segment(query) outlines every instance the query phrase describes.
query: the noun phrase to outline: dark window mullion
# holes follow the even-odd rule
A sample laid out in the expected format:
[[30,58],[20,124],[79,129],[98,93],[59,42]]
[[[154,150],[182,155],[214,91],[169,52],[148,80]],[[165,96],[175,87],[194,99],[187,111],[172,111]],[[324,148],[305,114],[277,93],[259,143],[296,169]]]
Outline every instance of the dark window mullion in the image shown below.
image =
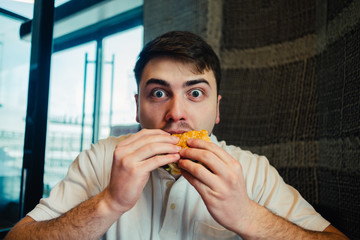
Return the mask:
[[20,217],[22,217],[34,208],[42,196],[43,192],[43,183],[44,167],[46,135],[47,119],[49,91],[50,71],[50,67],[52,47],[54,8],[54,0],[35,0],[31,48],[31,54],[29,80],[28,99],[26,121],[24,148],[23,166],[22,173],[22,184],[20,198]]

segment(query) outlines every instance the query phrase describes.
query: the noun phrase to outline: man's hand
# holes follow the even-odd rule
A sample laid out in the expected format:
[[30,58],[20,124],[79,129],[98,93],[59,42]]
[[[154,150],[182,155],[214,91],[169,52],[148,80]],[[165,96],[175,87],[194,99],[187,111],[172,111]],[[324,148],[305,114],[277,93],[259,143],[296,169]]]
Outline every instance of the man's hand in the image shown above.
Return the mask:
[[151,171],[163,165],[176,161],[180,158],[179,153],[180,147],[176,146],[178,139],[161,130],[143,130],[120,142],[119,142],[114,152],[110,181],[109,185],[102,192],[77,206],[57,218],[46,221],[35,221],[28,216],[21,220],[9,233],[6,239],[99,239],[120,216],[134,206],[138,199],[149,177]]
[[114,210],[122,213],[127,211],[135,205],[141,194],[150,176],[150,172],[164,165],[177,161],[180,157],[179,152],[181,147],[175,145],[178,141],[178,137],[175,137],[161,130],[149,130],[145,129],[120,142],[116,147],[114,154],[110,182],[106,190],[110,206]]
[[[197,139],[189,139],[188,144],[191,148],[180,150],[181,159],[178,163],[183,175],[194,187],[199,193],[213,218],[220,224],[226,228],[236,233],[245,239],[250,239],[254,238],[259,239],[348,239],[345,235],[331,225],[322,232],[308,231],[272,213],[265,208],[250,200],[247,194],[246,187],[241,164],[216,144]],[[190,160],[200,161],[201,165]]]
[[[196,139],[189,139],[188,144],[191,148],[180,150],[181,159],[178,164],[182,170],[183,176],[194,186],[201,196],[210,213],[216,221],[228,229],[236,232],[238,227],[246,228],[247,223],[249,223],[248,219],[251,215],[252,202],[248,197],[241,164],[230,156],[227,152],[215,144]],[[205,165],[196,163],[190,160],[196,160]]]

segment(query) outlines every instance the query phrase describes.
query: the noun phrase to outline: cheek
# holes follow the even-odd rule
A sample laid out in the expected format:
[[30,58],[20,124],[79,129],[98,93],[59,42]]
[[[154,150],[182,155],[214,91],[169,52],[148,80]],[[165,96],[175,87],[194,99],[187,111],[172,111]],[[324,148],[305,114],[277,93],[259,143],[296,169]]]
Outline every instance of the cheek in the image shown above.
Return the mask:
[[158,125],[162,118],[161,109],[158,108],[153,105],[148,105],[144,104],[140,106],[139,113],[139,119],[140,123],[143,128],[156,128],[160,127]]
[[197,106],[193,108],[188,107],[188,115],[192,122],[194,122],[196,126],[193,126],[197,129],[207,129],[210,133],[215,123],[217,113],[216,109],[213,105],[206,103],[208,104],[200,104]]
[[218,119],[218,111],[217,104],[213,104],[211,108],[211,109],[207,110],[209,111],[208,114],[209,114],[208,117],[207,121],[209,125],[210,128],[212,129],[216,123],[217,124],[219,122]]

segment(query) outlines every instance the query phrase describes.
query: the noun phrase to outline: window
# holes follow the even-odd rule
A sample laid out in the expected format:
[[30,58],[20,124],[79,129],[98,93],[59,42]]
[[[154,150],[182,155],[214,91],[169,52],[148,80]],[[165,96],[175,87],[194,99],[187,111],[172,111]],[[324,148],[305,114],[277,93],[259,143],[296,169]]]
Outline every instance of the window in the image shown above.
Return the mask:
[[65,177],[69,166],[84,146],[89,147],[92,139],[92,122],[94,90],[95,64],[94,64],[96,48],[96,42],[93,41],[88,43],[52,54],[49,99],[49,104],[47,130],[44,183],[44,196],[48,196],[51,189],[59,180]]
[[21,171],[22,167],[24,137],[27,100],[28,79],[29,75],[30,47],[30,43],[19,40],[19,29],[21,22],[2,15],[0,15],[0,110],[0,229],[9,228],[19,220],[19,204]]
[[44,197],[48,196],[55,184],[65,177],[69,166],[82,150],[90,148],[93,138],[94,131],[93,126],[94,121],[93,117],[94,111],[96,64],[96,51],[102,51],[102,63],[100,107],[99,139],[105,138],[111,135],[117,135],[136,131],[138,126],[135,120],[136,106],[134,96],[137,90],[133,69],[142,45],[143,26],[139,26],[104,38],[99,46],[94,41],[52,54],[49,100],[49,107],[46,146],[44,183]]
[[133,131],[138,125],[135,120],[136,114],[136,105],[134,96],[137,91],[136,83],[133,71],[138,54],[141,51],[143,35],[143,27],[141,26],[107,37],[103,41],[103,48],[104,58],[103,67],[101,111],[100,130],[99,138],[105,138],[111,135],[116,135],[125,134]]
[[[109,136],[114,126],[137,127],[135,123],[135,106],[133,96],[136,90],[136,85],[132,71],[137,56],[142,46],[142,0],[137,0],[126,5],[116,1],[104,1],[103,5],[96,5],[100,12],[109,12],[105,9],[118,9],[109,16],[93,12],[94,8],[86,9],[86,2],[81,3],[78,7],[81,11],[84,6],[84,16],[91,12],[104,18],[88,26],[67,33],[54,39],[54,53],[52,53],[49,93],[47,129],[45,157],[44,189],[43,196],[47,196],[54,185],[65,176],[69,166],[76,157],[82,150],[90,147],[91,142],[97,142],[98,138],[104,138]],[[19,29],[28,24],[22,24],[20,20],[25,21],[26,17],[0,10],[0,169],[0,238],[20,219],[20,191],[29,192],[25,186],[33,183],[27,181],[21,190],[23,159],[23,155],[28,86],[31,44],[24,39],[29,39],[30,33],[23,32],[23,41],[19,37]],[[26,199],[36,200],[30,192]],[[42,176],[36,168],[32,173]],[[60,23],[58,31],[65,25]],[[60,0],[59,4],[68,0]],[[67,11],[65,6],[61,11]],[[114,4],[120,8],[113,8]],[[99,108],[95,107],[98,101]],[[74,25],[69,22],[67,26]]]

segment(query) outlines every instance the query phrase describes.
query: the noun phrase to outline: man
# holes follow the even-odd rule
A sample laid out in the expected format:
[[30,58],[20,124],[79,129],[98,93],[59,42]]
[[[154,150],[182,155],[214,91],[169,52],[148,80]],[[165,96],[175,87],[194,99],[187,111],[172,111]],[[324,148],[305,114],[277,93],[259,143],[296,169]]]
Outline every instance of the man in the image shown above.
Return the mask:
[[[159,37],[147,44],[139,56],[135,69],[135,74],[138,84],[138,93],[135,97],[137,105],[137,120],[144,129],[133,135],[107,139],[100,141],[90,149],[80,154],[70,168],[67,177],[53,189],[48,199],[42,199],[39,205],[14,227],[8,235],[8,239],[23,239],[27,237],[37,239],[98,239],[105,234],[104,239],[248,239],[252,238],[267,239],[319,239],[346,239],[346,237],[318,214],[299,194],[296,190],[285,184],[274,168],[270,166],[266,158],[251,153],[218,141],[215,136],[211,135],[212,142],[193,139],[188,140],[189,149],[181,149],[176,145],[178,138],[170,135],[187,131],[204,129],[211,133],[215,124],[220,122],[219,107],[221,97],[218,92],[221,78],[219,61],[212,49],[199,37],[188,32],[170,32]],[[162,167],[177,161],[183,176],[171,175]]]

